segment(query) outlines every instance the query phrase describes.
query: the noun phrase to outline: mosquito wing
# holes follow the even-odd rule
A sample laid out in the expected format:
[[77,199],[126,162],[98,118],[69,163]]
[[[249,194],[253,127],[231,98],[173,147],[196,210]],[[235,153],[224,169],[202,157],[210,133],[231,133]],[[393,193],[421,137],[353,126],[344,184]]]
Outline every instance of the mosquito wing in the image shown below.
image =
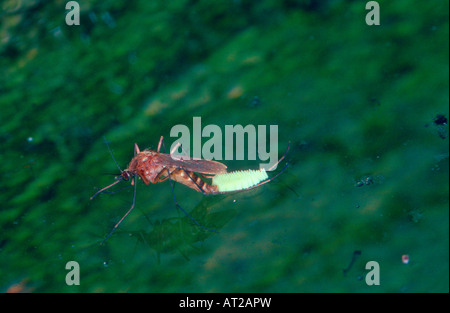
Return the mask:
[[154,161],[153,161],[155,165],[160,165],[168,167],[176,167],[182,168],[188,171],[205,174],[223,174],[227,172],[227,166],[219,162],[201,159],[180,159],[174,158],[169,154],[162,153],[158,153]]

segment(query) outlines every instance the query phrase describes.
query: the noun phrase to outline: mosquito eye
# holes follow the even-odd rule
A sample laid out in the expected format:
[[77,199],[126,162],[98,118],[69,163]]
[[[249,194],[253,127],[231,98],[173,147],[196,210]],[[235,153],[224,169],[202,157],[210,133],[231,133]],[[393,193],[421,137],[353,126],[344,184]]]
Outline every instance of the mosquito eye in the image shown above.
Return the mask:
[[129,180],[130,176],[128,172],[123,172],[121,175],[124,181],[125,181]]

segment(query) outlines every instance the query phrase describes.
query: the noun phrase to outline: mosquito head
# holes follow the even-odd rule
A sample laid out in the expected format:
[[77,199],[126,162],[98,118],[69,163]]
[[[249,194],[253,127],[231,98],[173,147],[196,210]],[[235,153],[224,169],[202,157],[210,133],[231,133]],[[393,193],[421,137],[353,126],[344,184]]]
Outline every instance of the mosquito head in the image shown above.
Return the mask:
[[134,176],[134,175],[131,170],[126,169],[124,170],[123,170],[121,174],[118,178],[120,178],[125,181],[128,181],[130,178]]

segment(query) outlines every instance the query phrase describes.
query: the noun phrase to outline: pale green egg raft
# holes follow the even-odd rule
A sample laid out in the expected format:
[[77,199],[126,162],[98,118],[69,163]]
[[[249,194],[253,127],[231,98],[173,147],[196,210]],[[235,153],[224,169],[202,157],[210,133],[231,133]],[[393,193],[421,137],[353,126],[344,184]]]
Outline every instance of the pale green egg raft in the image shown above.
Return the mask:
[[216,175],[212,178],[212,185],[217,186],[218,192],[223,192],[236,191],[249,188],[256,185],[265,180],[269,178],[264,168],[260,170],[253,170],[237,171],[229,173]]

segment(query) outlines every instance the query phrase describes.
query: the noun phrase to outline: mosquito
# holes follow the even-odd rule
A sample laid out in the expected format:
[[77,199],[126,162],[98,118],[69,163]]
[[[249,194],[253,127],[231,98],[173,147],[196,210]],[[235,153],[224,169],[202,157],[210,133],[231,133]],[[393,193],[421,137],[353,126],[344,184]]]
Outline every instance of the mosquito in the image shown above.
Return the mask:
[[[227,172],[227,166],[222,163],[210,160],[173,157],[173,153],[181,146],[178,142],[169,154],[160,152],[162,146],[165,151],[163,135],[160,137],[156,152],[148,149],[141,151],[136,143],[134,146],[134,156],[126,169],[122,170],[114,158],[113,159],[122,174],[115,177],[115,182],[97,191],[90,199],[92,200],[99,194],[121,182],[131,180],[131,184],[134,188],[132,205],[122,218],[119,220],[110,232],[101,243],[102,244],[110,237],[135,206],[136,190],[137,179],[140,178],[146,185],[153,184],[169,180],[175,205],[198,226],[212,232],[218,232],[218,231],[208,228],[200,224],[179,205],[176,199],[172,181],[178,182],[206,195],[222,194],[249,190],[258,187],[271,181],[281,174],[287,167],[287,162],[282,170],[273,177],[269,178],[265,169],[255,170],[243,170]],[[285,157],[289,149],[289,144],[286,152],[279,161],[266,171],[270,171],[278,165]],[[211,184],[205,182],[204,178],[211,179]],[[108,144],[108,150],[112,153]]]

